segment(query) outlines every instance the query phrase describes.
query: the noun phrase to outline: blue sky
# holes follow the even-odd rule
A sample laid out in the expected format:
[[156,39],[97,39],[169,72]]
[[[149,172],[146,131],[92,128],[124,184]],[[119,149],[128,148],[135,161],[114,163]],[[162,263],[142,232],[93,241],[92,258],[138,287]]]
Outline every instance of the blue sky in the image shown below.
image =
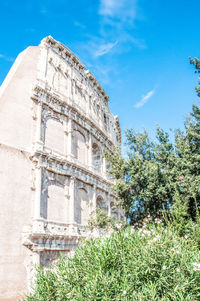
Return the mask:
[[192,103],[198,104],[198,100],[194,88],[197,84],[198,78],[189,62],[189,57],[200,57],[199,21],[200,1],[196,0],[150,0],[49,0],[20,0],[16,1],[6,0],[0,0],[0,85],[5,77],[18,53],[31,45],[38,45],[45,36],[50,35],[70,48],[93,73],[110,96],[110,107],[113,113],[119,116],[123,133],[128,128],[133,128],[137,130],[147,129],[153,138],[155,131],[157,123],[166,130],[173,128],[182,128],[185,117],[191,110]]

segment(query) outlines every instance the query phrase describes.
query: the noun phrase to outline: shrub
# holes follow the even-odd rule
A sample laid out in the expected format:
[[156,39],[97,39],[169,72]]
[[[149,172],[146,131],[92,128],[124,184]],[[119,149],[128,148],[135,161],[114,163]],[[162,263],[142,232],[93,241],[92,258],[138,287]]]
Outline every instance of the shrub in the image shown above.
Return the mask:
[[190,301],[200,300],[200,253],[198,249],[193,246],[193,241],[179,236],[168,228],[164,228],[161,224],[152,224],[136,230],[132,227],[117,231],[111,234],[108,238],[104,237],[96,239],[90,239],[77,249],[73,258],[63,258],[50,270],[45,270],[39,267],[33,294],[26,297],[25,301],[62,301],[67,300],[74,301],[97,300],[101,301],[116,300],[114,301],[141,300],[179,300]]

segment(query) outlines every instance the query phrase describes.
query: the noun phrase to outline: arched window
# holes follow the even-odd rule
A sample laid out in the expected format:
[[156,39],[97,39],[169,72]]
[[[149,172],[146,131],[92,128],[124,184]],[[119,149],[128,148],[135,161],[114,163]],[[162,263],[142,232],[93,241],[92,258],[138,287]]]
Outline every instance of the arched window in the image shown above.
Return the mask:
[[48,119],[46,123],[45,142],[45,146],[55,151],[57,151],[62,154],[63,154],[64,150],[64,133],[63,126],[60,122],[55,119],[51,119],[53,118],[49,119]]
[[101,170],[101,166],[102,164],[101,159],[101,155],[99,146],[95,143],[92,146],[92,164],[95,170],[97,170],[99,173]]
[[75,205],[75,219],[77,223],[83,225],[87,225],[89,216],[89,205],[88,194],[86,190],[82,188],[79,188],[77,194]]
[[77,157],[78,161],[82,163],[82,164],[86,164],[86,153],[87,155],[86,148],[86,142],[85,137],[80,131],[76,130],[74,131],[73,144],[73,149],[72,151],[76,159]]
[[96,200],[96,208],[102,209],[101,210],[106,212],[107,214],[108,212],[108,207],[102,196],[98,196]]
[[59,184],[55,182],[48,186],[48,190],[47,207],[47,219],[49,220],[66,223],[68,222],[67,219],[68,210],[67,205],[67,201],[64,194],[64,186]]

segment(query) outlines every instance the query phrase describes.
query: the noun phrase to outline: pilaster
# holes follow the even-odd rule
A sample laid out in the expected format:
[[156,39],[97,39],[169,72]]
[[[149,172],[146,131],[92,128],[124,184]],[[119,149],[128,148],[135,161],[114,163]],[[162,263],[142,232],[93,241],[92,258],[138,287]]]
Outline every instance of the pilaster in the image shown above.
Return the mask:
[[34,205],[34,219],[39,219],[40,217],[41,198],[42,181],[42,169],[39,165],[35,170],[36,183],[35,187],[36,186],[35,200]]
[[106,160],[104,155],[103,154],[103,158],[102,162],[103,160],[102,168],[102,172],[105,178],[107,173],[106,166]]
[[96,211],[96,185],[94,185],[93,188],[92,204],[92,211]]
[[67,158],[68,154],[68,127],[66,119],[64,122],[64,154]]
[[89,139],[88,154],[88,165],[90,170],[92,170],[92,136],[90,132],[89,134]]
[[69,192],[69,197],[70,195],[69,202],[69,223],[71,224],[75,224],[75,177],[71,177],[70,179]]
[[68,131],[67,142],[67,157],[69,161],[73,156],[72,153],[72,134],[73,130],[72,125],[72,120],[69,116],[68,120],[68,124],[67,127]]
[[36,142],[42,143],[41,135],[41,131],[42,115],[42,103],[38,103],[37,106],[37,117],[36,132]]

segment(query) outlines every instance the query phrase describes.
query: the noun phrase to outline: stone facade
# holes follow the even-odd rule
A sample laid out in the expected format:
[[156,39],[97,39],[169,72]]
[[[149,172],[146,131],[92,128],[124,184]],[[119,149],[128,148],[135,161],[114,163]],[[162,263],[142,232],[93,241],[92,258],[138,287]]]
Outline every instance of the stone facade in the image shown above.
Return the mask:
[[50,37],[46,37],[38,47],[29,47],[19,55],[0,89],[0,201],[1,205],[0,220],[0,300],[18,300],[20,294],[27,292],[34,271],[34,263],[48,266],[58,258],[60,251],[67,254],[76,247],[80,238],[87,235],[86,226],[90,213],[98,206],[107,211],[108,215],[117,214],[119,218],[123,218],[123,212],[111,211],[116,198],[111,189],[112,181],[108,173],[109,165],[103,156],[104,150],[112,152],[114,147],[120,148],[121,135],[118,117],[111,114],[108,105],[108,96],[92,74],[69,49]]

